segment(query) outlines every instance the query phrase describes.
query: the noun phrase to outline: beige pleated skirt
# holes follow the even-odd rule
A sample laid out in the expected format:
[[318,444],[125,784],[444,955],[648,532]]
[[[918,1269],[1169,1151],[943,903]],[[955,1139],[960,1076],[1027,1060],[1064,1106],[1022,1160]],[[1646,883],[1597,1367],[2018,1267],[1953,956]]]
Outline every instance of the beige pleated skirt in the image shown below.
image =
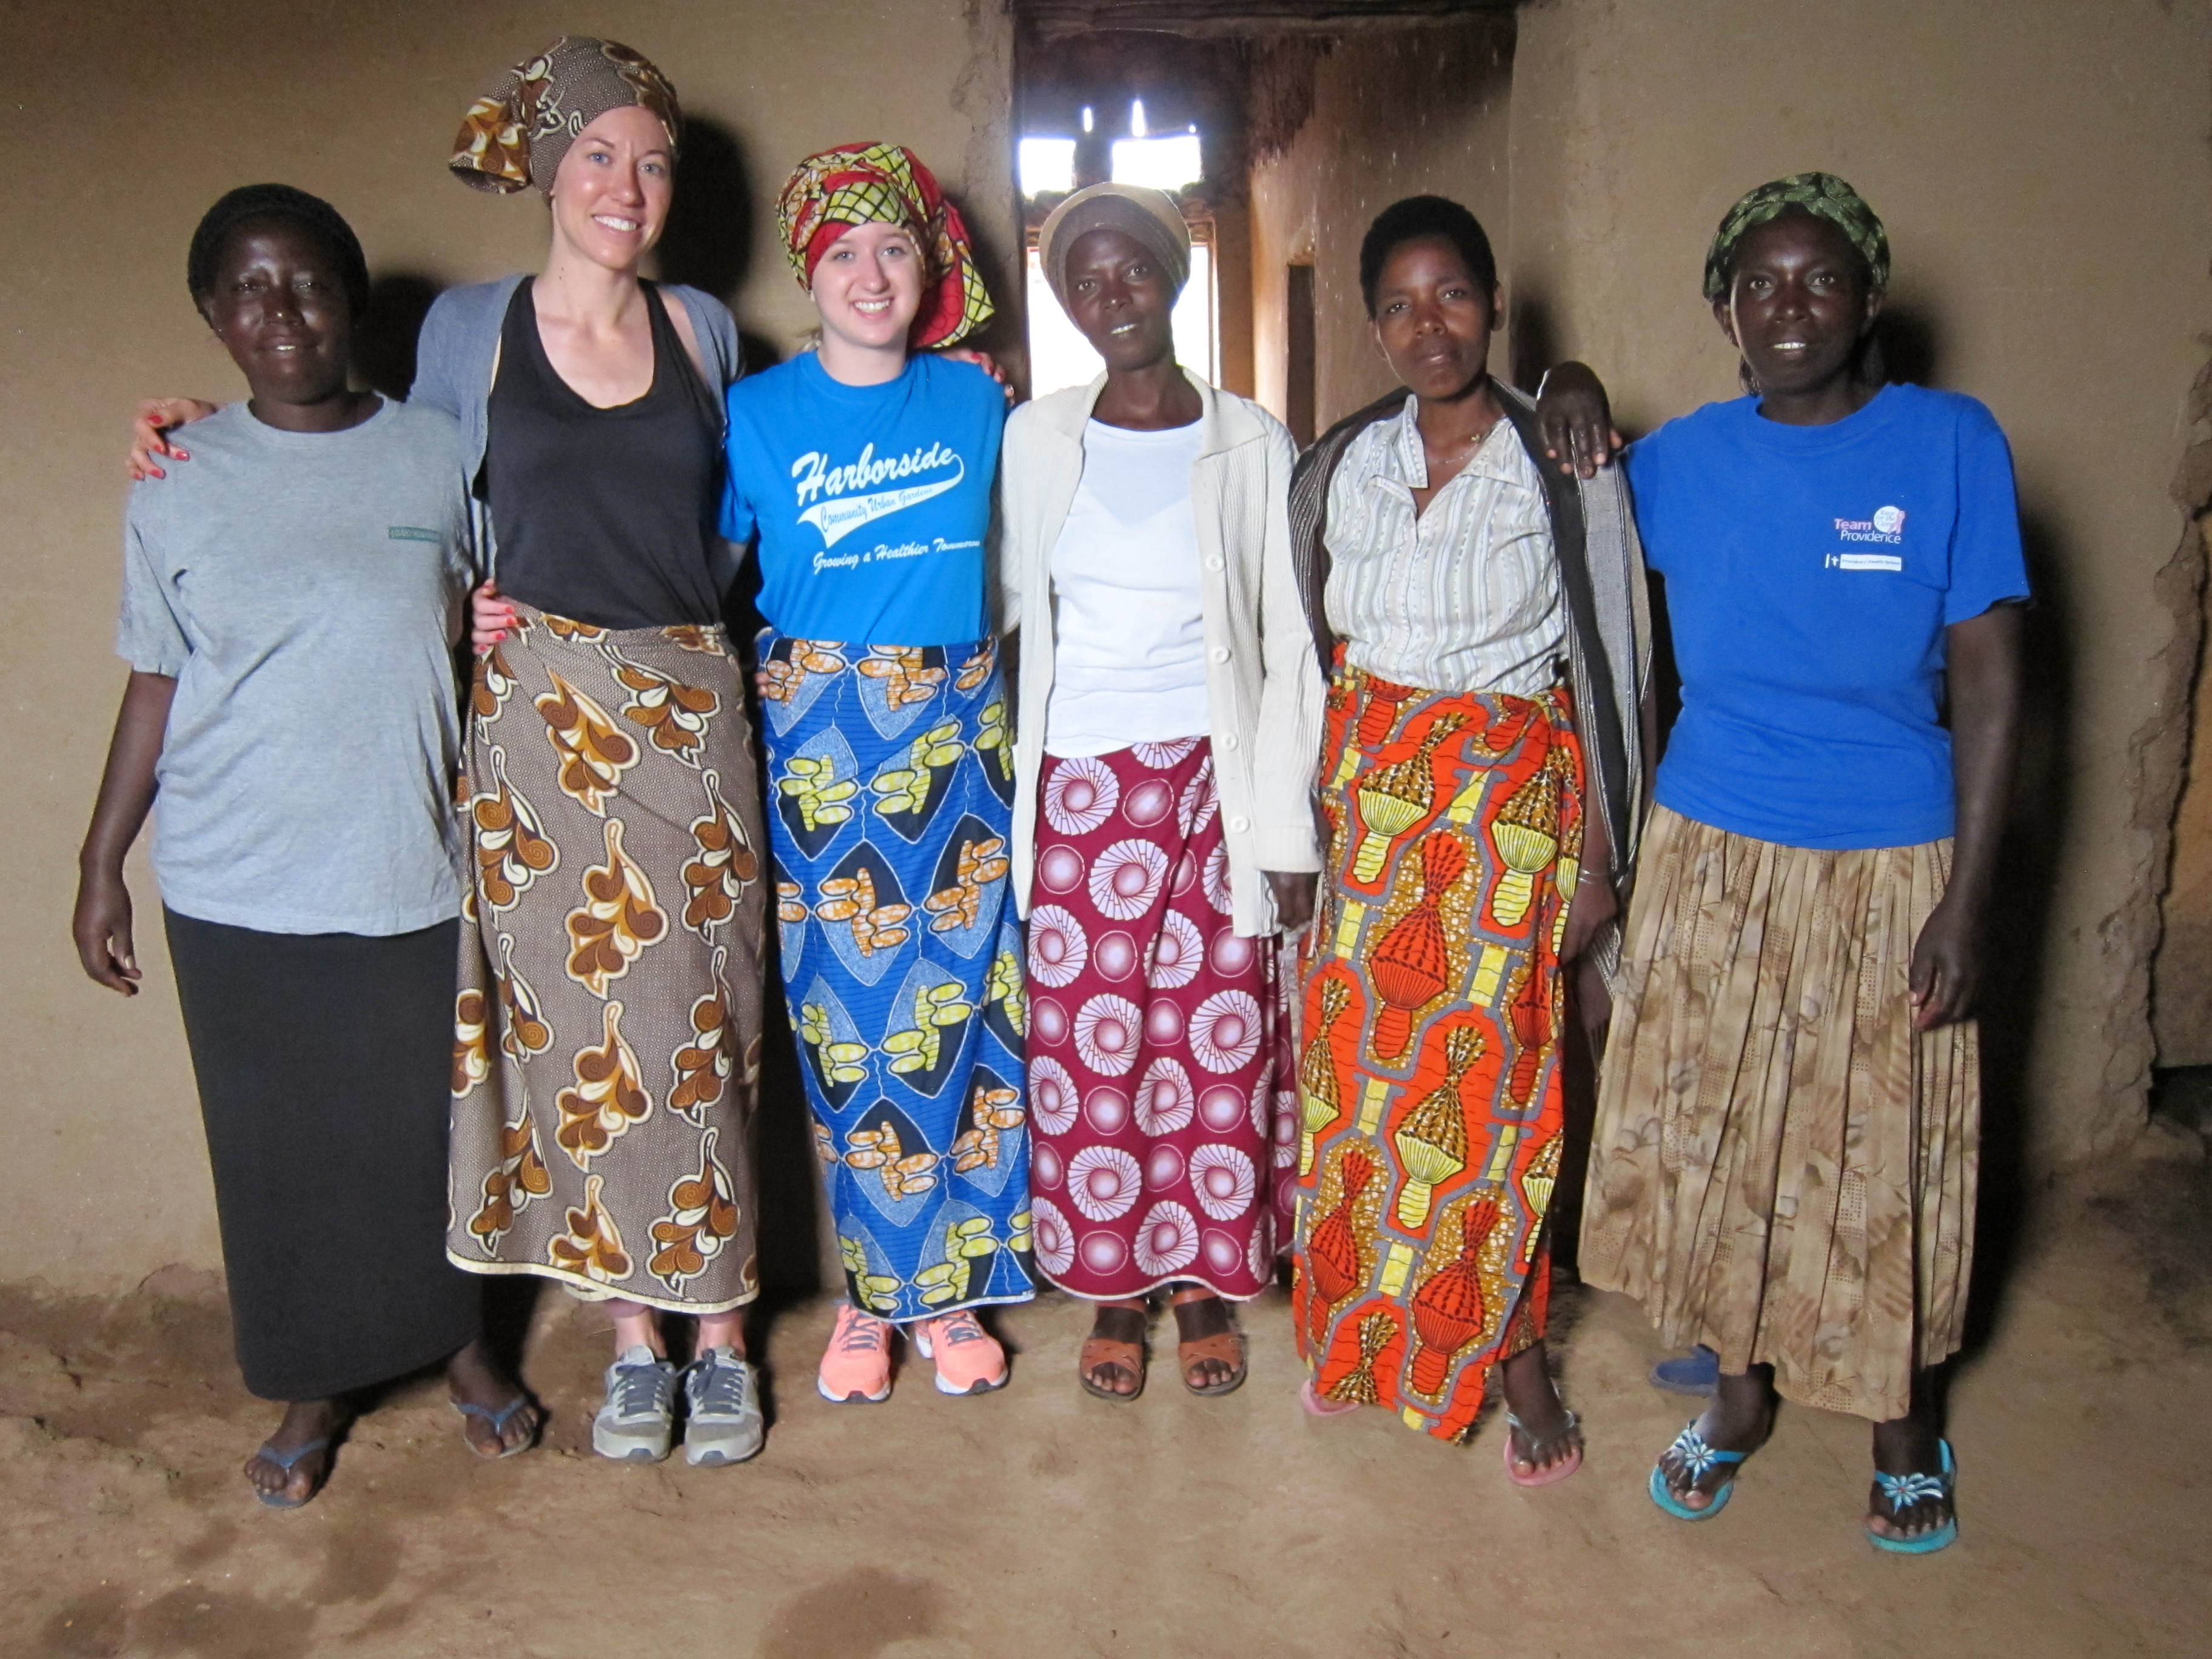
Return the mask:
[[1645,836],[1625,945],[1624,980],[1603,1063],[1579,1261],[1585,1282],[1637,1297],[1669,1346],[1709,1346],[1729,1374],[1770,1363],[1784,1398],[1883,1422],[1909,1411],[1912,1374],[1954,1353],[1961,1340],[1974,1219],[1979,1110],[1978,1032],[1971,1021],[1920,1034],[1911,1030],[1908,973],[1915,939],[1948,881],[1951,842],[1847,852],[1796,849],[1739,836],[1657,808]]

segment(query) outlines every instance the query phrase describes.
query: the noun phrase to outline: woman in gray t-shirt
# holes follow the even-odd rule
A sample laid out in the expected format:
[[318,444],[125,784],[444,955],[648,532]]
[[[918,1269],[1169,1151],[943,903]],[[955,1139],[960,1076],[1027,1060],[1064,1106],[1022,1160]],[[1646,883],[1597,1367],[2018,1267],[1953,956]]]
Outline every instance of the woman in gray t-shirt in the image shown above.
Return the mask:
[[118,651],[132,665],[82,863],[73,933],[88,974],[128,996],[139,981],[123,860],[159,795],[154,863],[208,1137],[240,1361],[250,1389],[289,1408],[244,1471],[264,1504],[295,1508],[319,1488],[356,1391],[442,1363],[471,1446],[484,1457],[522,1450],[537,1432],[537,1413],[483,1346],[478,1285],[445,1257],[447,1110],[462,844],[449,803],[460,726],[453,653],[473,566],[459,428],[449,417],[348,389],[347,364],[368,273],[354,233],[326,203],[284,186],[262,185],[226,195],[200,223],[188,266],[194,301],[247,379],[252,396],[196,426],[191,469],[131,499]]

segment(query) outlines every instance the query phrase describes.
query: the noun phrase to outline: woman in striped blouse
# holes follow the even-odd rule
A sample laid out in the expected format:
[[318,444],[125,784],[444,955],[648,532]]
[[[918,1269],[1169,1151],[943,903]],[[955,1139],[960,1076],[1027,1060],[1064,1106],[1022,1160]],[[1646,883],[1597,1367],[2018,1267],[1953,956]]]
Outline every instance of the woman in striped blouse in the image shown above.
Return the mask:
[[1543,1352],[1549,1257],[1543,1225],[1561,1152],[1562,963],[1617,951],[1615,885],[1630,854],[1641,766],[1638,712],[1649,657],[1641,563],[1617,479],[1577,483],[1543,465],[1534,407],[1485,367],[1502,302],[1488,238],[1464,207],[1423,196],[1387,208],[1362,245],[1360,279],[1376,343],[1405,386],[1337,426],[1302,459],[1292,489],[1293,541],[1316,640],[1334,668],[1319,794],[1329,843],[1303,975],[1301,1188],[1295,1307],[1310,1409],[1323,1415],[1379,1404],[1424,1432],[1455,1440],[1472,1430],[1491,1366],[1501,1366],[1510,1431],[1501,1449],[1510,1478],[1531,1486],[1566,1477],[1580,1464],[1580,1433],[1550,1381]]

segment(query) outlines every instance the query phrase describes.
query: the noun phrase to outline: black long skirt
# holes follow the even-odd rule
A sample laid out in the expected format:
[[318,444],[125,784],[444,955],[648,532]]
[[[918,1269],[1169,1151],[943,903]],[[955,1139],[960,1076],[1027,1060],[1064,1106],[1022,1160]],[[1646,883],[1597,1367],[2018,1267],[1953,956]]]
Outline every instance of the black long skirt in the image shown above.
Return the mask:
[[382,1382],[442,1359],[480,1331],[481,1287],[446,1260],[447,1168],[457,922],[392,937],[273,934],[165,913],[167,931],[209,1144],[239,1363],[252,1393],[276,1401],[320,1399]]

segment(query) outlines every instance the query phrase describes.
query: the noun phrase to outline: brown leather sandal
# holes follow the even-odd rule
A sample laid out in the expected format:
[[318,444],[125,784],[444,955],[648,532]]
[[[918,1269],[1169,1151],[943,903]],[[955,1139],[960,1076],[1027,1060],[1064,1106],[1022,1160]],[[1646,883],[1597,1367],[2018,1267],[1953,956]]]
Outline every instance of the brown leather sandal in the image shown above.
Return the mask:
[[[1093,1334],[1083,1341],[1079,1363],[1079,1382],[1087,1393],[1115,1403],[1129,1403],[1143,1394],[1147,1370],[1145,1346],[1146,1316],[1138,1310],[1100,1306],[1097,1311]],[[1109,1367],[1118,1368],[1134,1376],[1135,1388],[1124,1395],[1094,1380],[1094,1372]],[[1098,1335],[1099,1328],[1126,1332],[1126,1336]]]
[[[1234,1392],[1246,1380],[1248,1364],[1243,1339],[1231,1323],[1225,1304],[1218,1295],[1205,1295],[1171,1302],[1179,1329],[1178,1360],[1184,1387],[1195,1396],[1213,1397]],[[1231,1374],[1221,1382],[1202,1384],[1191,1382],[1194,1367],[1210,1359],[1227,1367]],[[1189,1326],[1202,1317],[1218,1323],[1218,1328],[1194,1336],[1188,1334]],[[1196,1315],[1188,1322],[1184,1316],[1186,1309],[1206,1310]]]

